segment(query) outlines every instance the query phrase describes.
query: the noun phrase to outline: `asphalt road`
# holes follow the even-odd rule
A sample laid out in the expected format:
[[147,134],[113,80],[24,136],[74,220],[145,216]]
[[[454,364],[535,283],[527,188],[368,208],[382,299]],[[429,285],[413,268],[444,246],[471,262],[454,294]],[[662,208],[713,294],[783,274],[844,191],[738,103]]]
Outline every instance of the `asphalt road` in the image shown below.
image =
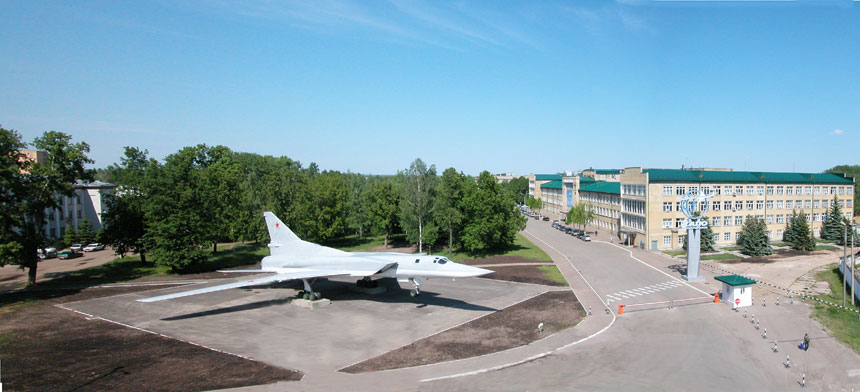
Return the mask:
[[[492,372],[425,383],[420,389],[430,391],[507,390],[578,390],[597,391],[636,390],[718,391],[731,390],[782,390],[800,388],[799,382],[805,373],[809,390],[845,390],[860,389],[860,356],[826,335],[818,324],[808,319],[809,307],[804,304],[749,308],[750,314],[757,313],[763,328],[769,328],[769,339],[762,338],[763,331],[726,304],[715,304],[705,299],[669,310],[664,305],[627,311],[608,329],[593,339],[560,351],[546,358]],[[615,311],[617,302],[638,303],[702,296],[701,292],[660,272],[679,277],[681,273],[670,267],[671,261],[656,266],[659,271],[631,258],[628,251],[610,244],[580,241],[551,228],[548,222],[529,221],[527,232],[538,238],[535,242],[556,259],[561,259],[554,249],[564,254],[604,299],[623,293],[628,297],[613,302],[611,308]],[[817,349],[804,352],[794,347],[805,331],[816,337]],[[716,291],[717,285],[710,275],[706,281],[693,286],[707,292]],[[771,340],[782,340],[780,351],[773,353]],[[791,355],[790,368],[783,365],[786,355]]]

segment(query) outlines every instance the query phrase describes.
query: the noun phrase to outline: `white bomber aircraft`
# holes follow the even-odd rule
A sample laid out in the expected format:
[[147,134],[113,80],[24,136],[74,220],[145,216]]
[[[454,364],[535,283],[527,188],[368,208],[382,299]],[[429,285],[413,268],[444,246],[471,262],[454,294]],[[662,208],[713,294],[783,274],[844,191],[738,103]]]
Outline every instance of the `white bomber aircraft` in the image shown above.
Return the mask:
[[258,270],[229,270],[220,272],[252,272],[273,273],[273,275],[254,278],[238,282],[142,299],[137,302],[152,302],[248,286],[252,286],[289,280],[303,280],[304,291],[299,294],[305,298],[312,300],[320,298],[320,294],[313,291],[308,279],[327,277],[349,276],[363,278],[356,283],[360,287],[373,287],[375,283],[372,278],[397,278],[399,282],[410,282],[415,288],[409,293],[413,296],[420,295],[419,285],[422,279],[476,277],[494,272],[493,271],[452,262],[445,257],[422,254],[363,252],[347,252],[304,241],[299,238],[277,217],[271,212],[263,212],[271,240],[269,244],[270,254],[262,259],[262,268]]

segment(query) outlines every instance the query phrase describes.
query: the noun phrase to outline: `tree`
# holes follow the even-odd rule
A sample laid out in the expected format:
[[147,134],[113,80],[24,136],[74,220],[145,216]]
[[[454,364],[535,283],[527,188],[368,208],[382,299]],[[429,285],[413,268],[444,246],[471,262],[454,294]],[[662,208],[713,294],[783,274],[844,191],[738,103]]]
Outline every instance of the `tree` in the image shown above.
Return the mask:
[[79,223],[78,227],[77,234],[79,241],[85,245],[94,242],[95,238],[95,233],[94,229],[92,225],[87,218],[83,218]]
[[792,244],[792,248],[796,250],[809,251],[815,250],[816,242],[803,212],[802,209],[800,213],[793,211],[792,215],[788,223],[784,236],[785,241]]
[[580,203],[570,208],[568,212],[565,221],[566,224],[578,224],[582,229],[582,225],[586,225],[594,220],[595,216],[593,208],[590,204],[586,203]]
[[119,185],[117,193],[105,197],[105,211],[102,215],[103,221],[103,232],[101,241],[112,247],[117,255],[121,257],[130,252],[134,252],[140,255],[141,263],[146,264],[146,250],[143,239],[147,232],[144,208],[147,202],[147,168],[159,166],[155,160],[147,158],[148,151],[126,146],[124,154],[119,165],[113,164],[105,170],[115,183]]
[[526,203],[528,194],[528,190],[529,180],[527,177],[520,176],[509,181],[502,183],[502,187],[505,191],[509,193],[510,197],[517,203]]
[[[714,234],[712,229],[710,225],[708,221],[708,216],[703,218],[708,224],[700,231],[700,251],[713,251],[715,248],[715,243],[713,238]],[[688,243],[688,236],[684,236],[683,249],[687,249]],[[698,216],[699,212],[698,211],[694,213]]]
[[93,162],[86,155],[89,151],[89,145],[83,142],[73,144],[69,135],[54,131],[45,132],[41,137],[36,138],[32,144],[34,148],[45,152],[46,158],[44,162],[22,162],[22,154],[18,151],[25,147],[17,132],[0,128],[0,186],[0,222],[3,226],[0,232],[0,265],[16,264],[28,270],[28,285],[36,284],[38,249],[49,242],[43,229],[48,210],[61,208],[61,196],[74,196],[74,184],[79,180],[91,180],[94,173],[83,166]]
[[67,248],[75,244],[79,241],[77,233],[73,225],[68,223],[65,228],[63,239],[63,243]]
[[324,241],[344,235],[347,227],[346,218],[349,200],[349,189],[340,172],[326,171],[312,177],[310,191],[313,205],[309,230],[309,240],[316,241]]
[[756,218],[750,215],[746,217],[738,243],[742,248],[741,252],[747,255],[754,256],[760,256],[769,255],[773,253],[767,234],[767,227],[763,219]]
[[838,204],[838,199],[835,194],[826,217],[820,237],[823,239],[829,240],[842,241],[844,230],[842,211]]
[[435,165],[428,166],[418,157],[408,169],[399,173],[401,192],[400,208],[401,216],[401,225],[407,232],[407,240],[418,244],[419,253],[423,252],[423,243],[425,242],[424,227],[432,218],[432,210],[436,179],[436,172]]
[[348,199],[348,210],[346,214],[346,219],[347,227],[353,230],[357,231],[359,238],[362,238],[372,224],[372,220],[370,210],[370,205],[369,192],[371,180],[368,176],[357,174],[348,173],[344,175],[349,188]]
[[483,252],[494,249],[504,249],[509,247],[513,244],[517,232],[525,228],[526,218],[516,212],[515,203],[506,192],[502,191],[494,176],[487,171],[483,171],[479,176],[476,183],[467,180],[463,193],[463,212],[464,220],[461,240],[465,249],[470,252]]
[[544,204],[540,198],[529,197],[527,201],[526,202],[526,206],[533,211],[539,213],[543,208]]
[[459,235],[460,226],[463,216],[460,203],[463,198],[464,184],[466,177],[462,173],[458,173],[453,167],[445,170],[440,181],[437,195],[434,206],[434,213],[436,220],[442,228],[446,230],[448,235],[448,247],[449,257],[451,257],[454,243],[454,238],[455,232]]
[[398,206],[399,196],[396,188],[392,180],[388,179],[374,183],[369,190],[370,212],[373,227],[376,230],[384,233],[384,247],[387,247],[390,236],[397,226],[398,220]]

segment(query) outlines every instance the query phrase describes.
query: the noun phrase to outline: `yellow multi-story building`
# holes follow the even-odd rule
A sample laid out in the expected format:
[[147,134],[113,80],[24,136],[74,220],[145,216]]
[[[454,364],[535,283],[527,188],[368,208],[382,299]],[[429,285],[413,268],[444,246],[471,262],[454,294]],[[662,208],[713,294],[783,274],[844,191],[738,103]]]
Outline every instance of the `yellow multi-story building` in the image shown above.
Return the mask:
[[705,216],[709,218],[715,241],[718,245],[733,245],[739,237],[743,223],[750,216],[765,220],[771,241],[780,241],[788,218],[794,210],[804,215],[809,222],[815,236],[819,236],[831,203],[837,202],[848,220],[853,216],[854,180],[840,175],[824,173],[789,173],[718,170],[692,170],[646,169],[635,167],[624,169],[620,175],[620,238],[633,245],[653,249],[672,249],[682,247],[686,231],[681,228],[685,218],[680,207],[680,198],[692,188],[713,196],[703,203],[709,203]]
[[609,231],[614,236],[618,236],[620,225],[621,208],[620,187],[620,182],[594,181],[582,185],[579,190],[579,196],[580,202],[585,203],[589,206],[594,214],[594,219],[589,224],[601,230]]

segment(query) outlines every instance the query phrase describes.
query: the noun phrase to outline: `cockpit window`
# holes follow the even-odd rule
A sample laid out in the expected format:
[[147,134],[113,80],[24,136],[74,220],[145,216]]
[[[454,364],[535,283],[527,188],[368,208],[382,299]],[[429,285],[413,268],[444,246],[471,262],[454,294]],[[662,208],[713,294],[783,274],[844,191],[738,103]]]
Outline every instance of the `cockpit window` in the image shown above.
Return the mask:
[[444,264],[449,260],[446,258],[441,258],[440,260],[439,258],[438,264]]
[[416,259],[415,262],[415,263],[419,263],[420,259]]

